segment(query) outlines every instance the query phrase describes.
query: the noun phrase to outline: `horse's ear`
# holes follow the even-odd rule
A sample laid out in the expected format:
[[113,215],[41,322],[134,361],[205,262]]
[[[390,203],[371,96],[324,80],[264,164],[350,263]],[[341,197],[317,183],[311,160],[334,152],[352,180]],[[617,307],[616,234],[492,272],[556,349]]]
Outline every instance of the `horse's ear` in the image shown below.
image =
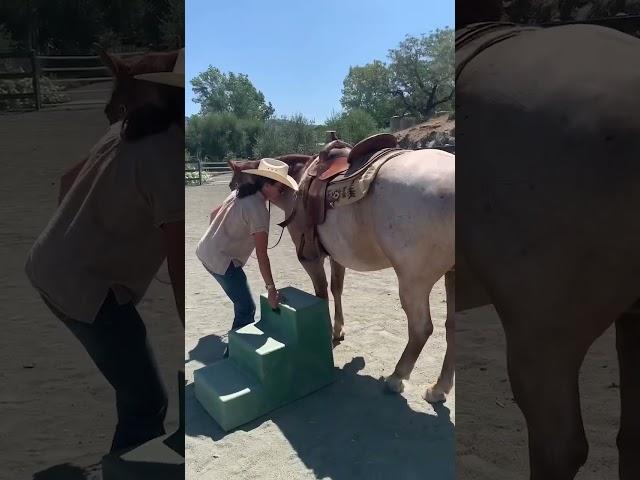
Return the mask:
[[113,76],[117,76],[121,70],[121,66],[119,60],[115,57],[109,54],[104,48],[97,44],[94,45],[97,47],[97,52],[99,57],[103,63],[107,68]]
[[227,160],[227,163],[230,168],[233,172],[237,172],[241,170],[237,160]]

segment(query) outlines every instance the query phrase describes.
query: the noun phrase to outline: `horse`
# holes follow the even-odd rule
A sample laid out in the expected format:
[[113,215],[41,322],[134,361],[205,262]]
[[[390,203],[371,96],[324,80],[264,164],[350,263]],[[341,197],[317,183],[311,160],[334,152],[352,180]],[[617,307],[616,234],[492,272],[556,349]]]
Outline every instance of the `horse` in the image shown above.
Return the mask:
[[[301,260],[302,265],[311,278],[317,297],[328,298],[324,261],[328,255],[331,262],[331,289],[335,302],[333,337],[338,340],[344,337],[341,299],[345,268],[361,271],[375,271],[393,267],[398,279],[401,304],[408,321],[408,341],[392,374],[386,377],[385,384],[390,391],[400,393],[404,388],[403,380],[408,380],[418,357],[433,330],[428,296],[437,280],[445,276],[447,303],[446,333],[447,348],[440,375],[435,383],[427,389],[424,398],[431,403],[444,402],[453,385],[454,371],[454,271],[455,166],[454,155],[440,150],[427,149],[405,152],[387,161],[379,170],[367,195],[357,202],[327,210],[325,222],[317,227],[318,235],[327,255]],[[289,214],[287,227],[294,243],[299,246],[305,228],[307,212],[301,195],[286,192],[276,205]],[[309,169],[316,157],[294,154],[276,157],[289,165],[289,173],[300,185],[308,181]],[[228,162],[234,173],[230,185],[231,189],[244,180],[242,171],[248,168],[257,168],[259,161],[247,160],[237,160]]]
[[[526,417],[531,480],[572,480],[588,457],[588,446],[580,411],[578,376],[585,354],[596,338],[615,322],[620,371],[621,421],[617,439],[620,479],[640,479],[640,294],[640,158],[640,99],[636,93],[640,78],[640,64],[631,60],[640,57],[640,40],[623,33],[593,25],[569,25],[546,28],[499,24],[476,24],[463,26],[456,33],[457,175],[458,201],[456,265],[465,264],[487,298],[479,303],[494,303],[505,331],[508,372],[515,401]],[[466,303],[465,291],[457,291],[459,303]]]

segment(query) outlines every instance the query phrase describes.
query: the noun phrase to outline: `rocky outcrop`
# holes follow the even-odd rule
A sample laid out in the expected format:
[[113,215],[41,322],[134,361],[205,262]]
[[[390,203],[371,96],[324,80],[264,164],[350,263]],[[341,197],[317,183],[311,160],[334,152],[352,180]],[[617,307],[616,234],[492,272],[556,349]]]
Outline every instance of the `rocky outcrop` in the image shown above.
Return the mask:
[[453,115],[442,115],[406,129],[394,133],[401,147],[411,149],[451,147],[455,145],[455,120]]

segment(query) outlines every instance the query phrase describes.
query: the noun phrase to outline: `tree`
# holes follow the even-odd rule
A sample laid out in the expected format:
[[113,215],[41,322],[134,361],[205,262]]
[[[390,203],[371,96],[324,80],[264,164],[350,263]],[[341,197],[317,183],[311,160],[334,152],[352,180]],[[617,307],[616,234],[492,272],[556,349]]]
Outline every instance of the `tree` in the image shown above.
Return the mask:
[[374,119],[377,125],[381,127],[387,126],[390,118],[395,112],[394,98],[392,94],[391,73],[385,64],[377,59],[373,62],[362,66],[350,67],[349,72],[343,82],[341,105],[347,112],[358,109],[367,111]]
[[419,118],[429,118],[440,105],[453,109],[455,89],[454,70],[454,31],[448,28],[441,30],[437,30],[421,37],[407,36],[397,48],[389,51],[392,91],[404,113],[410,113]]
[[265,120],[273,115],[274,109],[271,103],[267,103],[262,92],[258,91],[245,74],[223,73],[217,68],[211,66],[206,70],[190,81],[195,95],[194,102],[200,104],[201,113],[217,113],[226,112],[234,114],[238,118],[249,118]]
[[185,133],[185,146],[190,153],[195,156],[208,156],[214,160],[222,160],[231,157],[237,157],[250,158],[263,127],[262,121],[254,119],[238,119],[234,114],[227,112],[220,112],[192,116],[188,121]]
[[380,131],[375,119],[366,111],[362,109],[354,109],[350,111],[337,114],[332,114],[326,122],[326,129],[336,131],[339,138],[353,145],[363,139]]
[[175,49],[179,48],[185,45],[184,39],[185,11],[184,0],[168,0],[166,13],[163,14],[160,26],[161,35],[164,44],[170,48]]
[[264,129],[258,137],[254,151],[254,156],[258,158],[273,157],[290,153],[309,154],[317,153],[317,141],[315,128],[311,121],[307,120],[303,115],[298,114],[290,117],[268,120],[265,125]]

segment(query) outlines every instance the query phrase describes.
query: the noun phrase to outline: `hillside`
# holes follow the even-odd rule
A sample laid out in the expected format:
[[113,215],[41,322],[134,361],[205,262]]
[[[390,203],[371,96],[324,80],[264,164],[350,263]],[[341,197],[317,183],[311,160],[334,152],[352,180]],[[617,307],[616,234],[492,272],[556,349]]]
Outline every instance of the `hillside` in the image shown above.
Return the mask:
[[401,147],[412,149],[440,147],[446,145],[455,145],[455,119],[449,115],[442,115],[403,130],[394,133]]

